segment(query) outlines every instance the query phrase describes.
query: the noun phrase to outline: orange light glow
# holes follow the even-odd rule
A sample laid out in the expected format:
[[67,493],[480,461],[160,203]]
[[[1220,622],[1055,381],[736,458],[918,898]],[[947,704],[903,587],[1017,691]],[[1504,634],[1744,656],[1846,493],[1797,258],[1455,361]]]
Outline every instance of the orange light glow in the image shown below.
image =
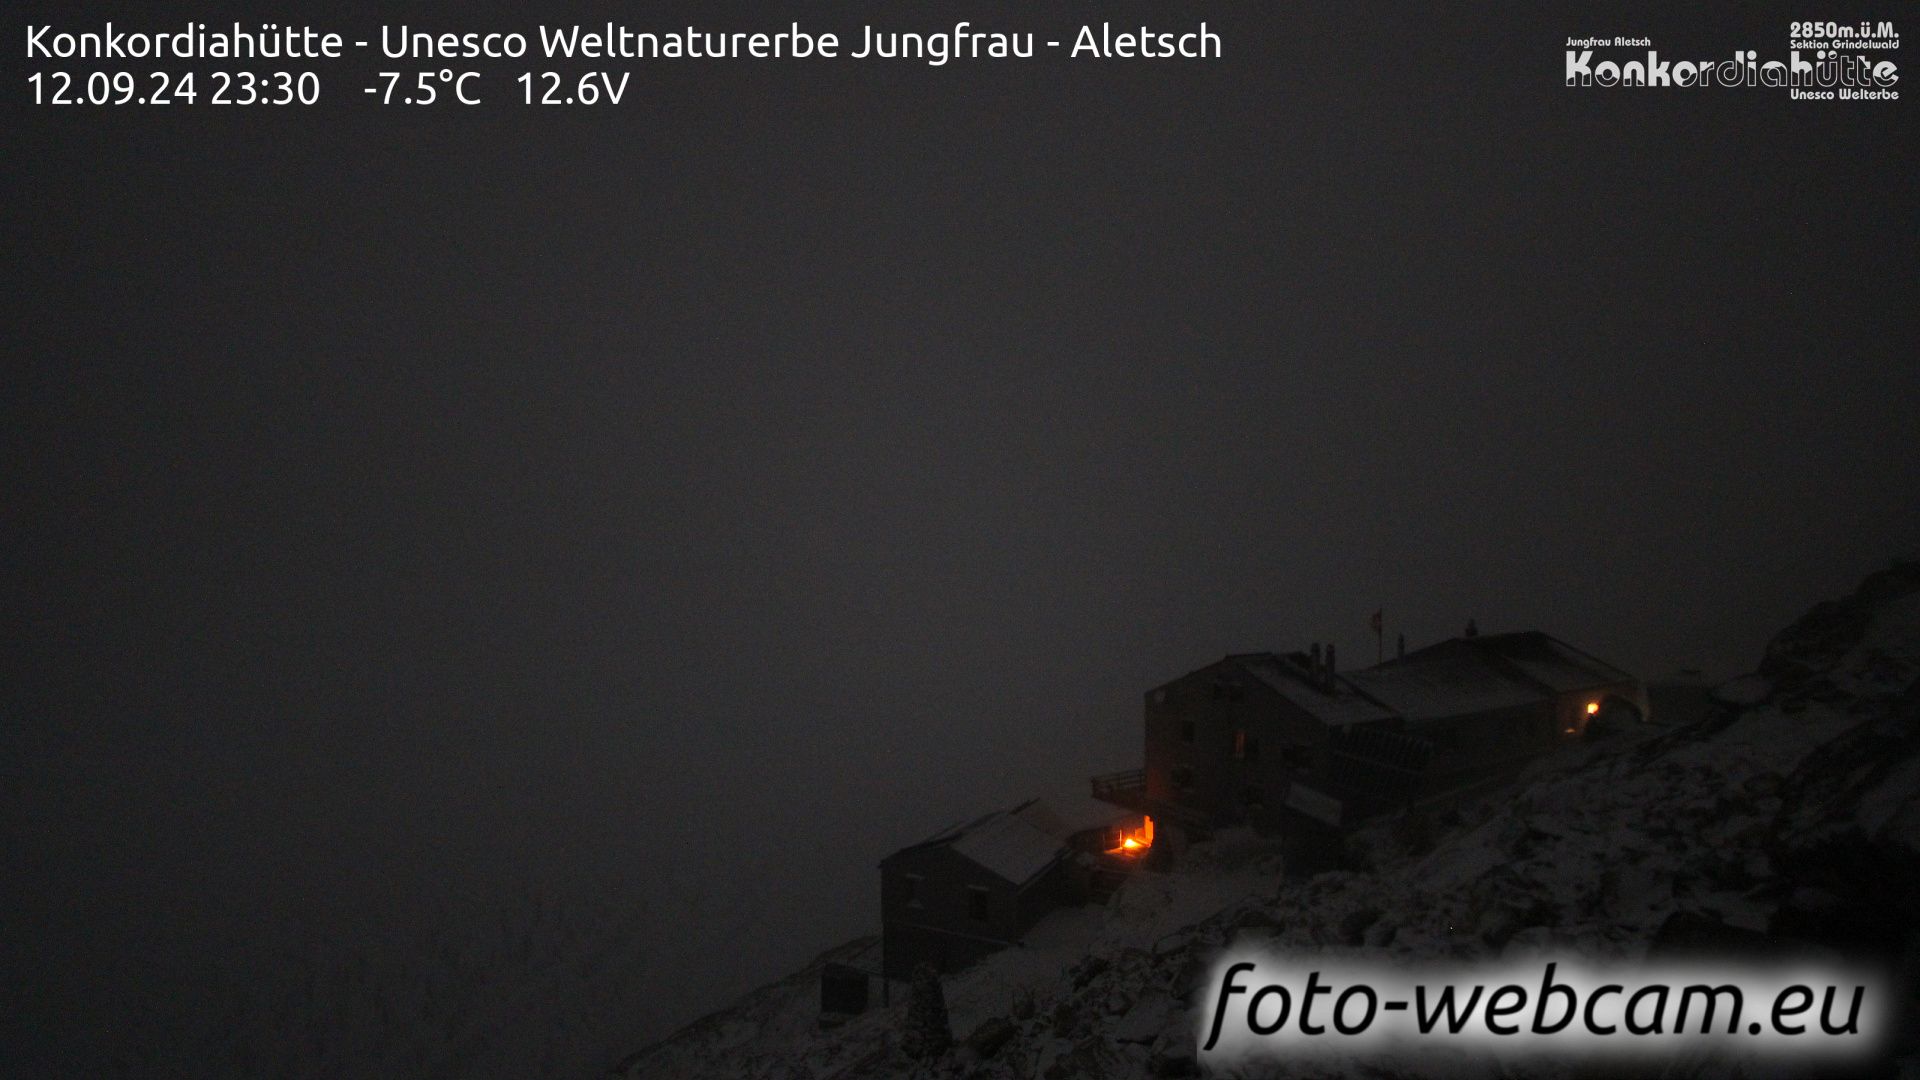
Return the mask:
[[1600,706],[1598,702],[1589,702],[1586,707],[1586,711],[1588,715],[1594,715],[1598,713]]
[[1151,847],[1153,840],[1154,828],[1152,818],[1146,815],[1138,829],[1122,831],[1120,841],[1117,846],[1109,849],[1107,854],[1136,855]]

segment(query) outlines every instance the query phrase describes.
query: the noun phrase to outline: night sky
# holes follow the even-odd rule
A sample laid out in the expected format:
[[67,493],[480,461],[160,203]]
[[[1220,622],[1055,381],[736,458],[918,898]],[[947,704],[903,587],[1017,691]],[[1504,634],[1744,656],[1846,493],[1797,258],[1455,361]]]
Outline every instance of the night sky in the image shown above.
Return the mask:
[[[1493,16],[1272,4],[835,5],[797,7],[801,23],[853,36],[863,21],[931,31],[955,20],[1066,32],[1083,21],[1210,23],[1226,46],[1216,63],[638,63],[620,108],[529,110],[504,75],[482,109],[379,110],[350,87],[376,58],[329,67],[328,99],[312,110],[32,109],[21,89],[20,26],[231,18],[172,5],[16,10],[0,169],[7,183],[4,534],[9,683],[0,730],[0,808],[28,926],[137,928],[158,895],[191,914],[210,883],[260,877],[296,892],[370,862],[488,867],[644,858],[651,876],[746,895],[737,946],[655,1025],[679,1020],[871,926],[877,858],[959,816],[1138,760],[1141,692],[1226,653],[1335,640],[1348,664],[1372,659],[1371,612],[1417,647],[1462,629],[1545,629],[1651,678],[1688,666],[1733,675],[1803,608],[1920,544],[1920,364],[1915,364],[1916,157],[1911,102],[1798,103],[1778,91],[1572,91],[1559,83],[1567,35],[1649,33],[1665,55],[1785,54],[1791,11],[1696,14],[1519,9]],[[372,34],[382,20],[481,30],[575,21],[779,29],[790,17],[759,5],[357,5],[272,14]],[[94,868],[114,883],[73,908],[36,885]]]

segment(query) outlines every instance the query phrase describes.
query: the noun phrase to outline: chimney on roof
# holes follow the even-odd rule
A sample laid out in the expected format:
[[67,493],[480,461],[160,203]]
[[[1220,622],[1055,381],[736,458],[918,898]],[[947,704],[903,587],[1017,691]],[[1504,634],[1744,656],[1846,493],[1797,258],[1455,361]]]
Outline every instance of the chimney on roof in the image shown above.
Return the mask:
[[1477,637],[1479,633],[1476,620],[1470,617],[1462,637],[1471,638]]
[[1316,641],[1311,644],[1309,655],[1310,660],[1309,667],[1310,678],[1317,684],[1321,677],[1322,659],[1321,644]]
[[1404,659],[1406,652],[1406,638],[1404,633],[1399,633],[1397,641],[1397,659]]
[[1335,648],[1332,643],[1328,643],[1325,653],[1325,663],[1323,675],[1323,688],[1328,692],[1332,692],[1335,686],[1337,668]]

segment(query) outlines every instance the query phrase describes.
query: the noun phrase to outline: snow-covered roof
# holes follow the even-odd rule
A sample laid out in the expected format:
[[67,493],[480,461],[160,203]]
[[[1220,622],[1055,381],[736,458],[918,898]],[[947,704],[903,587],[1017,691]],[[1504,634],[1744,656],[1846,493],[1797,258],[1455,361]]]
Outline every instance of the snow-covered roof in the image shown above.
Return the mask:
[[1271,653],[1233,655],[1232,661],[1293,704],[1330,727],[1390,719],[1395,715],[1391,710],[1357,692],[1345,677],[1335,678],[1331,692],[1312,685],[1302,671],[1291,662]]
[[1570,692],[1634,680],[1631,675],[1542,632],[1519,632],[1468,639],[1477,648],[1491,652],[1529,677],[1559,692]]
[[1068,840],[1077,833],[1123,823],[1138,814],[1082,795],[1064,793],[1027,802],[1010,810],[995,811],[950,826],[901,852],[942,846],[1015,885],[1023,885],[1053,864],[1066,849]]
[[1338,826],[1342,819],[1343,805],[1340,800],[1299,782],[1295,782],[1289,785],[1285,798],[1286,805],[1329,825]]
[[1053,864],[1063,850],[1060,841],[1017,813],[1000,812],[975,825],[951,843],[951,850],[1015,885],[1024,884]]
[[1350,673],[1346,678],[1370,696],[1411,720],[1437,719],[1535,704],[1545,699],[1542,690],[1475,649],[1453,641],[1380,666]]
[[1000,813],[1000,811],[994,811],[969,819],[964,819],[949,825],[914,846],[919,847],[932,845],[953,839],[983,824]]
[[1121,825],[1140,816],[1138,812],[1094,799],[1087,794],[1065,793],[1036,799],[1014,813],[1058,841],[1065,841],[1079,833]]

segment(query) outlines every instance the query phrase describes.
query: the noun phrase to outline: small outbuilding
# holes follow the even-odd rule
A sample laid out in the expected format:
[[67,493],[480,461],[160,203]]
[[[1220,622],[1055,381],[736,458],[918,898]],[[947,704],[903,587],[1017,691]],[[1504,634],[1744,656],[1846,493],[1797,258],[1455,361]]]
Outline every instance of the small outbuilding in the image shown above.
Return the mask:
[[1043,916],[1061,906],[1085,902],[1113,874],[1133,865],[1152,844],[1151,821],[1142,814],[1084,797],[1037,799],[954,826],[882,859],[883,972],[890,978],[905,978],[923,961],[944,972],[957,971],[989,953],[1014,945]]

